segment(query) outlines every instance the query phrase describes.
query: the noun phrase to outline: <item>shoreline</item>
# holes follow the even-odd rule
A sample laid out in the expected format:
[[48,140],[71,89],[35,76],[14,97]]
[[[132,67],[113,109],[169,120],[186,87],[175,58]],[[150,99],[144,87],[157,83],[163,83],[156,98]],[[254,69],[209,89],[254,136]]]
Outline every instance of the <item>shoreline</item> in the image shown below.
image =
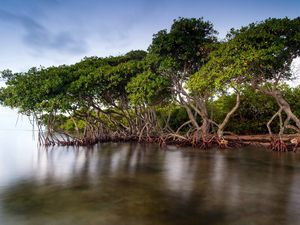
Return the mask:
[[[243,145],[250,146],[258,146],[263,147],[269,150],[283,152],[289,151],[293,151],[296,152],[299,147],[300,147],[298,142],[299,136],[299,134],[286,134],[280,136],[282,137],[279,137],[279,135],[272,134],[274,135],[266,134],[259,134],[255,135],[236,135],[238,136],[230,135],[225,135],[224,138],[225,139],[230,142],[239,142]],[[297,143],[293,143],[293,139],[297,141]]]
[[52,143],[45,144],[45,146],[52,146],[56,145],[61,146],[91,146],[102,143],[109,143],[107,142],[116,143],[122,142],[141,143],[145,144],[150,143],[154,143],[158,144],[162,148],[166,148],[169,146],[173,146],[184,147],[191,146],[198,149],[208,149],[216,147],[222,149],[239,148],[245,146],[260,146],[270,150],[283,152],[290,151],[296,151],[300,143],[295,143],[291,140],[299,140],[299,134],[288,134],[282,135],[279,139],[279,135],[259,134],[256,135],[224,135],[222,139],[218,139],[215,135],[208,136],[205,141],[201,138],[194,139],[170,137],[143,137],[139,138],[134,136],[127,137],[115,136],[114,137],[102,136],[101,138],[81,140],[50,142]]

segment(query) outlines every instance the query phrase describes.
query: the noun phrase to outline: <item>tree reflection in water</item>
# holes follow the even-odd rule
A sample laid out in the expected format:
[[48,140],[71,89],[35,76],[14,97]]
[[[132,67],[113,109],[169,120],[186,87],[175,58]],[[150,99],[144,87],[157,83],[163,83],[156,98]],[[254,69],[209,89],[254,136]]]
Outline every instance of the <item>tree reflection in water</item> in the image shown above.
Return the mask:
[[300,219],[300,197],[299,193],[300,159],[298,154],[273,155],[272,153],[253,149],[226,151],[201,151],[190,149],[169,151],[160,149],[155,145],[119,144],[103,144],[89,148],[57,148],[45,150],[39,150],[33,164],[33,170],[27,177],[3,189],[0,199],[1,213],[0,224],[46,224],[151,224],[267,224],[296,224]]

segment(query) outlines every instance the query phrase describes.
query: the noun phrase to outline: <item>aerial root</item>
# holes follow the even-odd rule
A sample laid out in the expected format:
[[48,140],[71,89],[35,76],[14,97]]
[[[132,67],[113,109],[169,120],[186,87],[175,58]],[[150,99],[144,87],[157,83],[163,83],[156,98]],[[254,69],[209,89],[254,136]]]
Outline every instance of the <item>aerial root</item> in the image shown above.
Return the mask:
[[276,138],[272,137],[271,140],[271,142],[269,147],[272,151],[283,152],[284,152],[288,151],[288,147],[287,146],[282,139],[278,138]]
[[162,148],[166,148],[167,147],[166,140],[162,137],[160,136],[158,139],[159,146]]
[[200,147],[202,149],[207,149],[211,148],[213,144],[216,139],[216,137],[214,134],[213,136],[207,137],[206,136],[202,136],[202,143]]

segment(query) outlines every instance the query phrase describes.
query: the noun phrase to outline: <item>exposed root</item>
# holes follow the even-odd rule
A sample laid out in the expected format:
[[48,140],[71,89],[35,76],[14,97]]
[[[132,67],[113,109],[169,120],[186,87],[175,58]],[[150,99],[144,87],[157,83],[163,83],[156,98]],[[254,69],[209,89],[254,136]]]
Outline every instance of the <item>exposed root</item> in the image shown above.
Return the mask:
[[212,141],[216,140],[216,136],[214,135],[210,137],[202,136],[202,143],[200,147],[202,149],[208,149],[212,147],[214,142]]
[[191,139],[191,143],[193,147],[195,147],[199,144],[200,138],[199,140],[199,135],[197,129],[192,135]]
[[220,138],[216,138],[217,141],[220,149],[227,149],[228,147],[228,141],[224,139],[224,137]]
[[[220,137],[216,135],[203,135],[198,131],[191,132],[193,133],[183,135],[175,133],[169,133],[157,135],[152,135],[148,134],[143,136],[137,135],[129,135],[124,132],[116,132],[110,133],[106,132],[92,133],[87,133],[85,137],[75,137],[70,134],[64,133],[61,134],[57,132],[55,133],[39,132],[39,139],[43,145],[48,146],[91,146],[98,143],[111,142],[129,142],[152,143],[157,143],[161,148],[165,148],[169,145],[173,145],[181,147],[188,146],[196,147],[202,149],[209,149],[213,147],[219,147],[219,149],[226,149],[234,147],[240,147],[247,144],[253,144],[257,143],[260,145],[269,143],[269,136],[260,136],[255,139],[251,137],[242,137],[235,135]],[[279,152],[296,151],[299,146],[300,148],[300,137],[298,137],[291,139],[286,136],[279,136],[281,135],[271,137],[271,142],[268,149]]]
[[300,137],[296,138],[291,139],[290,143],[291,141],[291,145],[292,143],[294,145],[293,150],[295,153],[297,150],[297,149],[300,145]]
[[273,151],[283,152],[287,152],[288,151],[288,147],[287,146],[281,138],[271,137],[271,142],[269,148]]
[[162,148],[166,148],[167,146],[165,139],[163,137],[159,137],[158,140],[159,146]]

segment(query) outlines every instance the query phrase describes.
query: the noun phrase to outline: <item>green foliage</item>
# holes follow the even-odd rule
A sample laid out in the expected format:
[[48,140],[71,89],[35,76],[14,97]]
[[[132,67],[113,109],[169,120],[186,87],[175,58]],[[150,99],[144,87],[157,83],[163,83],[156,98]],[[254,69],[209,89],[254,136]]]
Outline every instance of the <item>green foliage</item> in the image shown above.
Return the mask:
[[182,73],[186,73],[190,74],[198,70],[205,62],[206,58],[211,50],[213,45],[216,41],[216,37],[214,36],[217,32],[213,29],[213,25],[209,22],[203,20],[203,18],[198,19],[194,18],[189,19],[187,18],[180,18],[174,21],[169,32],[166,30],[162,30],[153,36],[153,41],[149,48],[149,53],[159,56],[163,60],[168,60],[172,59],[174,63],[172,64],[176,64],[178,69]]
[[[226,127],[226,130],[230,131],[237,134],[263,134],[268,133],[266,124],[270,119],[278,110],[278,106],[275,100],[272,98],[254,90],[250,87],[245,87],[241,92],[241,103],[239,108],[233,116]],[[209,107],[212,114],[212,118],[218,123],[222,121],[227,112],[234,106],[235,102],[236,94],[227,94],[229,95],[224,95],[212,102]],[[278,118],[272,124],[275,130],[279,131],[279,123]]]
[[142,73],[131,79],[126,88],[127,92],[129,93],[129,97],[131,101],[134,105],[156,105],[165,102],[170,96],[169,90],[168,88],[170,84],[169,85],[169,80],[163,77],[156,75],[149,70]]
[[186,110],[182,107],[178,107],[178,106],[172,109],[170,118],[170,127],[174,130],[176,131],[179,127],[187,121],[189,120]]
[[[187,113],[184,107],[175,104],[171,104],[164,107],[157,109],[157,113],[158,121],[161,126],[164,126],[166,121],[168,118],[169,116],[169,125],[171,129],[175,131],[183,124],[187,121],[189,120]],[[187,130],[186,127],[181,131]]]
[[273,81],[275,82],[288,80],[291,76],[291,64],[294,58],[300,55],[300,17],[293,20],[285,18],[283,19],[268,19],[259,23],[253,23],[238,30],[231,31],[228,41],[221,44],[218,49],[211,53],[208,63],[201,68],[191,79],[188,85],[191,90],[202,92],[208,87],[219,90],[229,85],[250,82],[260,83]]
[[300,116],[300,97],[299,99],[300,93],[300,86],[299,86],[292,88],[286,85],[282,87],[283,94],[285,98],[289,103],[295,115],[299,118]]
[[[73,121],[69,118],[65,117],[64,120],[60,120],[58,124],[59,128],[61,128],[63,130],[68,132],[69,133],[75,133],[76,131],[76,129]],[[77,126],[79,130],[80,133],[83,133],[85,126],[86,128],[86,123],[82,120],[77,120],[76,123],[77,121]]]
[[[170,114],[169,127],[176,131],[180,126],[190,120],[183,105],[173,103],[178,101],[178,96],[186,100],[185,107],[192,102],[197,106],[201,104],[207,106],[211,118],[219,124],[235,104],[237,91],[241,93],[241,104],[239,109],[232,117],[225,129],[241,134],[267,133],[266,123],[278,109],[276,102],[271,98],[261,94],[249,87],[259,86],[269,90],[275,87],[282,92],[297,116],[300,116],[300,87],[292,88],[281,83],[291,78],[291,63],[300,53],[300,17],[293,19],[270,19],[257,23],[253,23],[238,30],[231,30],[224,42],[217,42],[216,33],[211,22],[200,19],[177,18],[169,30],[162,30],[155,34],[147,52],[141,50],[131,51],[124,55],[105,57],[87,57],[76,64],[45,68],[32,68],[25,72],[17,73],[7,70],[1,72],[1,76],[6,82],[6,86],[0,89],[0,104],[14,108],[18,108],[21,113],[28,115],[34,115],[45,124],[52,119],[55,126],[68,132],[75,132],[77,128],[82,133],[88,128],[95,129],[101,126],[113,131],[131,132],[138,129],[134,126],[144,127],[150,121],[155,121],[146,129],[156,129],[158,123],[162,127]],[[185,84],[188,90],[187,94],[183,88]],[[197,115],[196,120],[201,120]],[[186,125],[185,130],[190,127]],[[155,115],[150,114],[155,111]]]

